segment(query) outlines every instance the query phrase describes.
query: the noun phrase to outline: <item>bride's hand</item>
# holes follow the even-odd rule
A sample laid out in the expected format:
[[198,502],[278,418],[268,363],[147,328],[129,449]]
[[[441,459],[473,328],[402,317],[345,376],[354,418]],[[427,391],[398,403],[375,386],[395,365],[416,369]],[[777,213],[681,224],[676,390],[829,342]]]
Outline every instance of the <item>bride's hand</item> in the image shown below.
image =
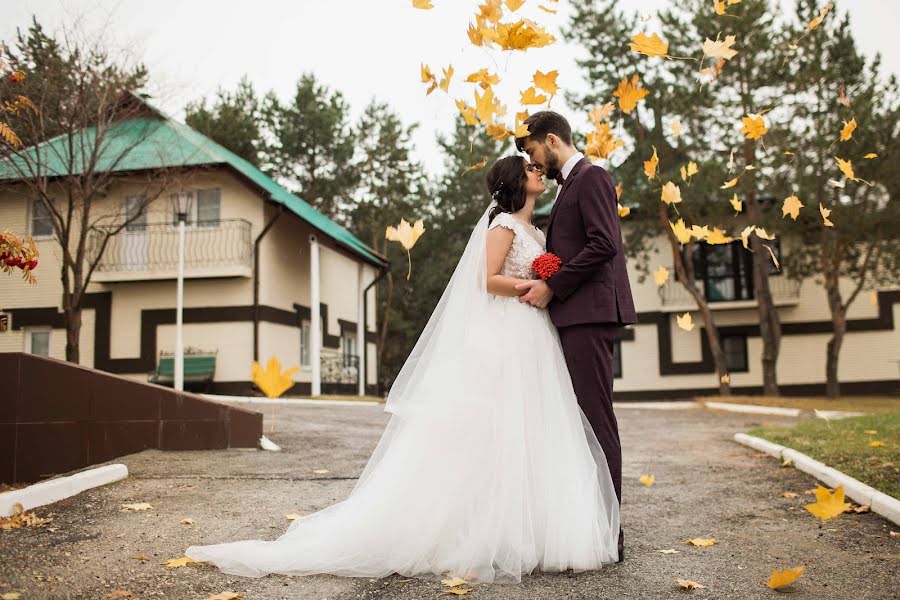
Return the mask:
[[515,287],[518,290],[528,290],[525,294],[518,297],[518,302],[527,302],[538,308],[545,308],[549,303],[553,296],[553,292],[544,280],[535,280],[517,284]]

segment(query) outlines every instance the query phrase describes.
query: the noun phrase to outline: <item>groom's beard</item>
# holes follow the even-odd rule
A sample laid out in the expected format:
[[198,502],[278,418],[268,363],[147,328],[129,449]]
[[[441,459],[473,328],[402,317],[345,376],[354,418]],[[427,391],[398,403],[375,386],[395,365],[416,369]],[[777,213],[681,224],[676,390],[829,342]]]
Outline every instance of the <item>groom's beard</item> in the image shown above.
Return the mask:
[[555,180],[560,173],[563,165],[560,162],[558,154],[546,147],[544,149],[544,160],[546,170],[544,174],[549,180]]

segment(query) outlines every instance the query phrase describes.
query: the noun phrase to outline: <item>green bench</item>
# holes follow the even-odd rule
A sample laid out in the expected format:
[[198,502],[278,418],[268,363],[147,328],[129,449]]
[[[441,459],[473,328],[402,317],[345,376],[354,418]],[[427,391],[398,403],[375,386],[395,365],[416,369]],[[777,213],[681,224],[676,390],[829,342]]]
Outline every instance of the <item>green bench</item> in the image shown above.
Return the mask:
[[[184,369],[183,378],[186,389],[189,385],[195,388],[202,387],[204,391],[208,389],[215,373],[216,353],[205,353],[184,355]],[[174,355],[166,353],[160,353],[157,370],[148,374],[148,382],[168,386],[174,386],[175,364]]]

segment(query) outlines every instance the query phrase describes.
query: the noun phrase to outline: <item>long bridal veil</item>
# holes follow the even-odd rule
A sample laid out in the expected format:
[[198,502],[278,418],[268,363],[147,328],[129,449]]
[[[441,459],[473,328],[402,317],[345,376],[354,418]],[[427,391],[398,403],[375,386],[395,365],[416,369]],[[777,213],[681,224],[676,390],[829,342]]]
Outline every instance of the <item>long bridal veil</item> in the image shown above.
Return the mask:
[[471,582],[516,581],[533,570],[588,570],[616,560],[619,525],[618,503],[603,451],[575,398],[555,329],[545,311],[486,293],[486,235],[492,202],[475,226],[461,258],[437,306],[389,392],[385,410],[392,414],[386,428],[350,495],[345,500],[294,521],[283,535],[272,541],[253,540],[187,548],[186,556],[214,563],[226,573],[256,577],[271,573],[298,575],[325,573],[348,576],[382,577],[394,573],[431,579],[457,575]]

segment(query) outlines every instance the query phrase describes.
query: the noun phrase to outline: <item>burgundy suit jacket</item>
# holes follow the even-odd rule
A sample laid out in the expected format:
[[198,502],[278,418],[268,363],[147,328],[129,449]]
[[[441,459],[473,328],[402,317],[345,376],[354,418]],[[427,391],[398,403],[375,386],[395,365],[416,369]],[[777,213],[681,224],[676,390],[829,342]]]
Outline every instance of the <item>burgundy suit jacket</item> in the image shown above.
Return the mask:
[[584,158],[576,164],[565,181],[550,214],[547,236],[547,249],[561,258],[562,268],[546,282],[555,294],[548,307],[552,322],[558,327],[589,323],[611,323],[622,325],[637,323],[637,319],[627,272],[614,183],[607,171]]

